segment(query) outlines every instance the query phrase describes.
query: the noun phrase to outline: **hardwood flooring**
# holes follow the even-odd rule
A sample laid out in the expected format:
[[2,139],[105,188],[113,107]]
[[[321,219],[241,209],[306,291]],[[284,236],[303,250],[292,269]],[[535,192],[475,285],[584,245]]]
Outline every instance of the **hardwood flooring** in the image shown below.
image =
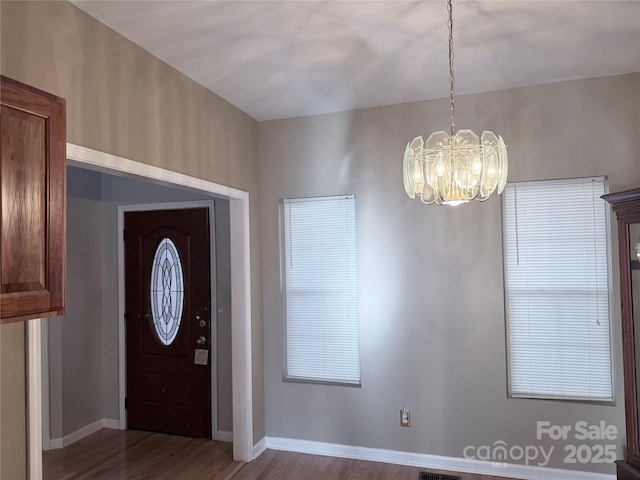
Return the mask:
[[503,477],[469,474],[460,474],[374,462],[310,455],[281,451],[267,450],[254,461],[247,464],[232,461],[232,444],[146,432],[103,429],[65,448],[43,452],[43,480],[281,480],[417,480],[421,471],[461,476],[460,480],[514,480]]
[[440,473],[457,476],[462,480],[514,480],[509,478],[472,474],[456,473],[415,467],[411,467],[375,462],[312,455],[272,450],[267,450],[254,461],[244,465],[232,478],[232,480],[418,480],[420,472]]
[[177,436],[130,430],[124,431],[108,429],[103,429],[65,448],[43,452],[43,480],[201,480],[228,480],[243,466],[243,462],[235,462],[232,458],[232,444]]

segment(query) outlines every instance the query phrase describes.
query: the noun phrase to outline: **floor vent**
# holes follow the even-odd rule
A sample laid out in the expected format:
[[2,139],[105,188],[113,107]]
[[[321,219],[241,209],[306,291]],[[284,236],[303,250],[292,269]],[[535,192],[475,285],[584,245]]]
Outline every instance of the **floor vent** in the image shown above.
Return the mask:
[[433,473],[421,472],[419,476],[419,480],[460,480],[460,478],[461,477],[448,475],[440,474]]

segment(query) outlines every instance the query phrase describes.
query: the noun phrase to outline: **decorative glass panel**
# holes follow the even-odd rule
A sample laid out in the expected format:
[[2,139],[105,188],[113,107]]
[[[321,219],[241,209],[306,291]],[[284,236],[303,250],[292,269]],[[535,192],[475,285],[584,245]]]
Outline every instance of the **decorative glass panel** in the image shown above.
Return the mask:
[[170,238],[164,238],[160,243],[155,254],[152,267],[150,292],[152,312],[152,323],[159,341],[164,345],[170,345],[174,340],[178,332],[182,318],[184,293],[184,281],[182,265],[176,246]]

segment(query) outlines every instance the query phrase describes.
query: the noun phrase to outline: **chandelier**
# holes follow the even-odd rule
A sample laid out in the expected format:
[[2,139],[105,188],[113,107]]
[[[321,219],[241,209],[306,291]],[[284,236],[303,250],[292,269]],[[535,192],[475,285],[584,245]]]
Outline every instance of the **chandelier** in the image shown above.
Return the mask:
[[492,131],[484,131],[480,139],[472,130],[461,130],[456,132],[454,117],[455,111],[455,103],[453,57],[453,30],[452,1],[448,0],[450,99],[451,122],[450,135],[443,131],[432,133],[425,142],[421,135],[415,138],[406,146],[403,162],[403,173],[405,192],[412,198],[418,197],[424,204],[457,205],[473,200],[484,201],[495,191],[500,195],[506,184],[508,163],[506,146],[501,136],[496,136]]

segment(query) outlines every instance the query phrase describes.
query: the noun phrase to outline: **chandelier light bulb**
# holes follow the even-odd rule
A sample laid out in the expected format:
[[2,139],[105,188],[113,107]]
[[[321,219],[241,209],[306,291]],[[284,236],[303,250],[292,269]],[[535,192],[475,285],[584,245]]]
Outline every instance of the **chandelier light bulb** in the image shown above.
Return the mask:
[[403,159],[403,175],[405,191],[411,199],[418,197],[424,204],[451,205],[458,205],[472,200],[485,201],[495,192],[501,194],[507,182],[508,160],[504,139],[490,131],[484,131],[480,138],[471,130],[461,130],[456,132],[454,117],[455,111],[455,101],[453,63],[453,31],[452,0],[448,0],[449,56],[451,123],[450,135],[443,131],[432,133],[425,142],[422,136],[418,136],[407,144]]
[[636,241],[635,250],[638,261],[640,261],[640,236],[639,236]]

